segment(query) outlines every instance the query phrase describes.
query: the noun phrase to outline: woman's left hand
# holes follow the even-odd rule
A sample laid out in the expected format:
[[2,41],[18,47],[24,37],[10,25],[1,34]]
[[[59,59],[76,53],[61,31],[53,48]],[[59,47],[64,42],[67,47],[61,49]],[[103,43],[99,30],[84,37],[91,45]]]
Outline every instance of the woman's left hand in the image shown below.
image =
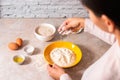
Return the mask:
[[49,75],[56,80],[59,80],[61,75],[64,74],[65,74],[64,68],[63,70],[61,67],[60,67],[54,64],[55,65],[50,66],[52,65],[48,65],[47,67]]

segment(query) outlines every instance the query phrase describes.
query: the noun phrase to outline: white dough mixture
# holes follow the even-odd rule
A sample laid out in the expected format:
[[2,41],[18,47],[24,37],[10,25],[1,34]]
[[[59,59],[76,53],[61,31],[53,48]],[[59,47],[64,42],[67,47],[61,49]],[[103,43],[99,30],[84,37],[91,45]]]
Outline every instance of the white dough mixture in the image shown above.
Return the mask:
[[76,58],[74,53],[72,53],[74,52],[67,48],[57,48],[53,49],[50,53],[50,57],[54,63],[58,65],[58,66],[65,67],[70,65],[75,61],[75,57]]

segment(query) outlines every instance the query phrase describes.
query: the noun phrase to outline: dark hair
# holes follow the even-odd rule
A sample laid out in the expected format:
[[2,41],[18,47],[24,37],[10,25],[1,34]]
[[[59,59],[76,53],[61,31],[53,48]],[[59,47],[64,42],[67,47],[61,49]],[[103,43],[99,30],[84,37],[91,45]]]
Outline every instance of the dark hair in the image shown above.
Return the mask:
[[93,11],[95,15],[100,17],[103,13],[104,14],[112,20],[114,21],[114,22],[118,27],[120,30],[120,10],[119,12],[120,8],[120,4],[119,0],[80,0],[84,6],[88,8]]

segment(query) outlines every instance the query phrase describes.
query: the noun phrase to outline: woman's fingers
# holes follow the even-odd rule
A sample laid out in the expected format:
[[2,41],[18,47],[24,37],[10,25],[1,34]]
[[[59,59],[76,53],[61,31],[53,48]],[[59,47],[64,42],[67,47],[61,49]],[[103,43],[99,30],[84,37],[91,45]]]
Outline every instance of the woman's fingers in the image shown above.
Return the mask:
[[58,31],[59,33],[62,29],[63,31],[63,28],[66,24],[67,26],[68,21],[67,20],[63,22],[58,29]]
[[80,18],[81,19],[75,18],[70,18],[66,20],[62,23],[62,24],[58,29],[59,34],[63,35],[67,35],[73,32],[77,32],[82,28],[83,28],[84,23],[84,19]]
[[66,20],[62,23],[58,29],[58,31],[61,35],[66,29],[66,25],[70,24],[69,23],[69,19]]
[[70,24],[67,25],[65,25],[60,28],[59,33],[59,34],[63,35],[67,35],[71,33],[71,28],[70,30],[71,26]]
[[57,66],[59,65],[53,64],[53,67],[57,69],[60,68],[62,67]]
[[59,79],[61,75],[65,73],[63,69],[58,66],[54,64],[55,65],[50,66],[52,65],[48,65],[47,67],[49,75],[55,79]]

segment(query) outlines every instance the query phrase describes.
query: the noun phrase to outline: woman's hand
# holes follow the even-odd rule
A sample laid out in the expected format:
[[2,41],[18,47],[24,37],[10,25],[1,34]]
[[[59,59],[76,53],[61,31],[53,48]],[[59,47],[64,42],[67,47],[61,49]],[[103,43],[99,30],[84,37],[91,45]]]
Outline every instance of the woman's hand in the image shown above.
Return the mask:
[[63,70],[61,67],[60,67],[54,64],[53,66],[49,65],[47,67],[49,75],[56,80],[59,80],[61,75],[64,74],[65,74],[64,68]]
[[71,30],[73,31],[71,32],[77,32],[79,29],[84,28],[84,23],[85,19],[83,18],[68,18],[68,19],[64,21],[60,27],[58,28],[58,32],[61,34],[66,31]]

